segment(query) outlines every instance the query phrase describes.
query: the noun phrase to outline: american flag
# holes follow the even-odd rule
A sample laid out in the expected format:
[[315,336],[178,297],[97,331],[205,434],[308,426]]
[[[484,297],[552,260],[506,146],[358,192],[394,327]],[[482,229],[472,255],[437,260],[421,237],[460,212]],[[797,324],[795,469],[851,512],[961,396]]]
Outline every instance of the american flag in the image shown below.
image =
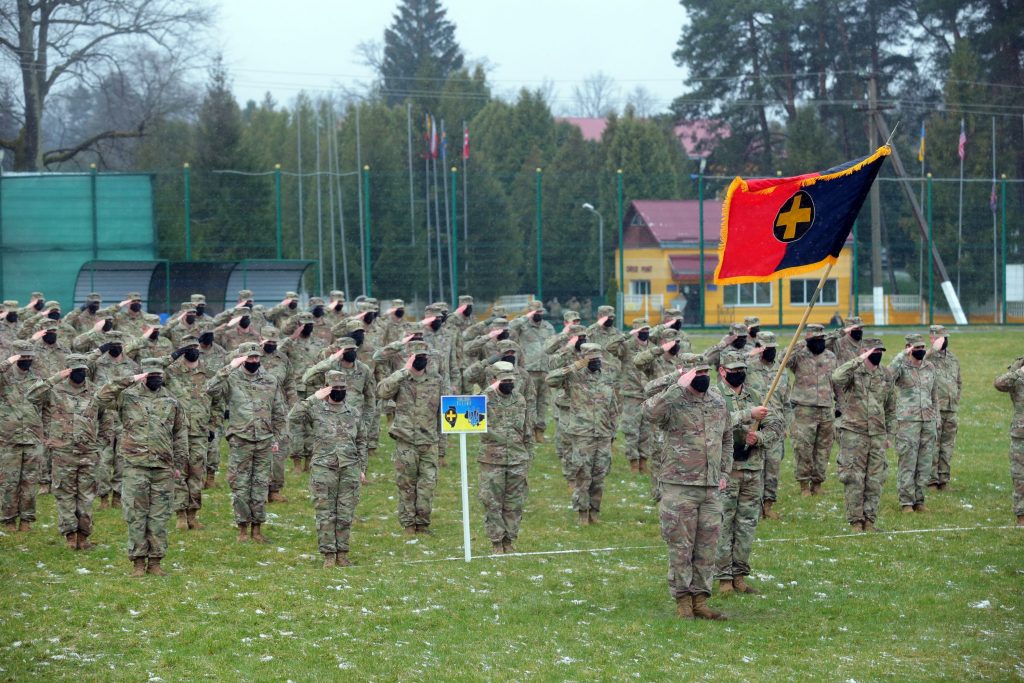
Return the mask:
[[965,158],[965,147],[967,140],[965,130],[964,121],[962,118],[958,146],[958,156],[962,162]]

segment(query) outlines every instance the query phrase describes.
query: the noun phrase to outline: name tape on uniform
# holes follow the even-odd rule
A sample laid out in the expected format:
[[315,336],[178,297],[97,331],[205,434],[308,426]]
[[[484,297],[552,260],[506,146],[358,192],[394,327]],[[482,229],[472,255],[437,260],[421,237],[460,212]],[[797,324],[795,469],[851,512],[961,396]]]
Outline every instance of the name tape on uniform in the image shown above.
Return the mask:
[[441,397],[441,425],[443,434],[478,434],[487,432],[487,400],[485,395],[451,395]]

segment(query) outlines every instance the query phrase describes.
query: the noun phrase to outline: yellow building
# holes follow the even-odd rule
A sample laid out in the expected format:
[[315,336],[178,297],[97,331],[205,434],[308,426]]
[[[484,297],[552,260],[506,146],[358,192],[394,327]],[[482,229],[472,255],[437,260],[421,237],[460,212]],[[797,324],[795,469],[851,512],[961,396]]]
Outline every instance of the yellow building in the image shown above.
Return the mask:
[[[630,204],[624,216],[624,254],[618,253],[616,258],[623,261],[625,289],[624,318],[627,324],[640,315],[659,322],[663,309],[675,306],[682,309],[686,325],[700,325],[701,299],[700,226],[700,202],[692,200],[636,200]],[[704,324],[710,326],[727,325],[748,316],[759,316],[764,326],[797,325],[824,269],[776,282],[736,285],[715,285],[713,281],[720,235],[722,201],[704,200]],[[852,277],[852,243],[851,239],[842,251],[811,316],[811,322],[828,323],[836,313],[845,318],[853,312]]]

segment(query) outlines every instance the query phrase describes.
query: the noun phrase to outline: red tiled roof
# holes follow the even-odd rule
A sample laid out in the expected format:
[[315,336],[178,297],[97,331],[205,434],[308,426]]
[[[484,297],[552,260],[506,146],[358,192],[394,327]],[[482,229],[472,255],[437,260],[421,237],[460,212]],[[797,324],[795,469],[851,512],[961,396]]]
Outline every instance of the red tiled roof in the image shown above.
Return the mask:
[[[658,243],[673,242],[697,242],[699,238],[699,200],[636,200],[631,203],[629,214],[638,213],[654,238]],[[704,236],[705,244],[710,243],[717,244],[720,234],[722,202],[715,200],[704,200]],[[633,225],[626,229],[636,229]]]
[[607,118],[577,117],[561,117],[556,119],[557,121],[570,123],[580,129],[584,139],[588,141],[600,141],[604,131],[607,126]]
[[[700,272],[700,258],[698,254],[685,254],[681,255],[669,255],[671,269],[673,277],[688,276],[699,276]],[[718,262],[718,258],[717,251],[709,254],[705,252],[704,263],[705,278],[710,277],[714,272]]]
[[688,157],[705,157],[710,155],[718,139],[727,138],[731,135],[731,129],[729,125],[716,120],[696,120],[675,126],[674,132]]

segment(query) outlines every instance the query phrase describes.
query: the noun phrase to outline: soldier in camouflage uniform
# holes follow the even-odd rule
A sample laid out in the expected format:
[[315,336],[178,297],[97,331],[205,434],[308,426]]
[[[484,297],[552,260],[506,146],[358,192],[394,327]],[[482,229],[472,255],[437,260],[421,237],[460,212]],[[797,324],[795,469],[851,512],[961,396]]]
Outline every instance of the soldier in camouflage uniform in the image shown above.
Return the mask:
[[1014,410],[1010,430],[1011,445],[1009,454],[1011,482],[1013,487],[1012,499],[1013,513],[1016,517],[1016,525],[1024,528],[1024,357],[1019,357],[1008,367],[1008,371],[994,380],[994,387],[1001,392],[1009,393]]
[[[291,381],[293,374],[289,357],[286,352],[289,341],[282,343],[278,329],[272,325],[266,325],[261,328],[259,341],[263,354],[261,361],[261,369],[276,379],[283,392],[285,404],[289,408],[297,403],[298,399]],[[268,503],[284,503],[289,501],[281,492],[285,484],[286,463],[291,451],[290,437],[286,434],[281,437],[278,450],[274,455],[272,466]]]
[[159,317],[143,313],[142,296],[137,292],[130,292],[127,297],[116,306],[112,306],[104,310],[105,313],[113,314],[114,320],[114,328],[125,333],[131,337],[138,337],[143,335],[143,328],[159,322]]
[[573,508],[577,511],[579,524],[584,527],[598,522],[603,494],[603,485],[611,465],[611,443],[615,436],[618,411],[618,399],[615,392],[615,380],[603,373],[602,362],[605,353],[600,345],[587,343],[581,345],[579,358],[548,374],[546,381],[550,387],[564,390],[569,404],[565,438],[571,441],[571,449],[567,457],[571,481],[574,485]]
[[545,311],[540,301],[531,301],[527,314],[516,319],[512,324],[517,336],[518,343],[523,352],[523,360],[533,388],[534,404],[531,408],[536,417],[534,440],[539,443],[543,443],[546,429],[549,398],[548,387],[545,380],[548,370],[548,358],[544,348],[547,341],[555,335],[554,327],[544,319]]
[[939,417],[939,395],[937,373],[935,366],[925,358],[927,346],[920,334],[907,334],[906,338],[906,352],[894,359],[890,365],[897,394],[897,419],[896,448],[898,456],[898,471],[897,478],[899,503],[904,513],[927,512],[924,493],[930,476],[936,449],[936,427]]
[[[554,391],[554,399],[556,428],[554,444],[556,453],[562,466],[562,472],[568,483],[569,495],[575,491],[569,457],[572,449],[572,443],[566,432],[569,425],[570,405],[567,392],[560,387]],[[561,339],[563,345],[549,353],[548,366],[552,371],[572,363],[582,357],[580,349],[586,341],[585,328],[577,324],[569,324],[555,337]]]
[[762,508],[764,458],[768,448],[785,437],[782,415],[777,411],[769,411],[756,391],[747,386],[747,357],[745,351],[730,350],[721,353],[719,371],[719,390],[730,413],[732,464],[727,486],[721,497],[723,520],[716,555],[716,577],[719,581],[720,592],[755,593],[760,592],[748,584],[745,577],[750,574],[749,558]]
[[746,316],[742,322],[747,328],[748,333],[744,351],[750,351],[758,346],[758,338],[761,328],[761,322],[759,316]]
[[655,346],[649,340],[650,326],[646,318],[636,318],[632,324],[632,331],[627,340],[622,346],[624,360],[620,374],[620,394],[622,405],[620,424],[624,439],[624,451],[632,473],[648,473],[647,459],[640,448],[642,410],[641,405],[645,399],[644,386],[650,379],[645,371],[635,365],[635,357]]
[[472,391],[472,387],[466,385],[462,378],[462,373],[468,365],[465,361],[463,345],[464,341],[463,334],[468,327],[475,323],[473,303],[473,297],[468,295],[461,295],[458,299],[458,305],[448,322],[455,338],[456,360],[456,370],[461,394],[467,394]]
[[[238,298],[235,306],[225,306],[224,310],[213,318],[213,322],[217,326],[225,324],[233,317],[237,315],[235,309],[242,308],[247,308],[251,312],[253,311],[255,304],[253,293],[250,289],[243,289],[238,292]],[[261,315],[253,317],[252,323],[259,329],[264,325],[270,323]]]
[[846,406],[840,431],[840,448],[837,462],[838,478],[845,488],[846,519],[854,532],[874,531],[881,493],[885,483],[888,466],[886,456],[896,425],[896,398],[891,371],[881,366],[882,354],[886,349],[879,338],[862,339],[865,351],[859,356],[845,362],[835,370],[832,377],[836,388],[843,391]]
[[294,331],[294,318],[299,314],[299,293],[292,291],[288,291],[281,302],[270,309],[266,314],[266,318],[271,325],[288,334]]
[[65,317],[64,321],[74,329],[76,333],[80,334],[91,329],[96,322],[103,319],[106,314],[100,313],[102,298],[100,294],[94,292],[87,295],[85,302],[81,307],[72,311]]
[[258,343],[246,343],[238,347],[233,360],[218,371],[206,385],[206,390],[214,399],[224,405],[229,415],[225,430],[230,452],[228,476],[235,522],[238,528],[237,542],[244,542],[250,539],[258,543],[267,542],[260,529],[266,520],[266,504],[268,497],[274,454],[278,453],[285,430],[287,410],[284,399],[284,394],[275,378],[261,368],[262,350]]
[[658,470],[658,484],[660,491],[659,514],[661,533],[668,546],[668,580],[670,593],[677,603],[677,616],[686,619],[700,618],[722,620],[725,616],[706,605],[715,571],[715,558],[722,521],[722,506],[719,492],[725,490],[732,467],[733,436],[730,427],[730,415],[723,397],[716,391],[710,392],[709,364],[702,360],[644,405],[644,410],[651,422],[664,431],[666,441],[662,463]]
[[214,322],[214,318],[207,313],[207,303],[205,295],[200,293],[194,293],[190,295],[190,302],[195,305],[195,309],[197,317],[197,322],[202,323],[208,323],[212,324]]
[[958,413],[962,387],[959,359],[948,349],[948,332],[943,325],[931,325],[930,330],[931,347],[925,357],[935,366],[939,400],[939,420],[937,428],[937,450],[929,480],[928,486],[934,490],[944,490],[948,485],[950,478],[950,467],[954,452],[958,425]]
[[253,343],[258,342],[258,332],[261,328],[257,323],[258,318],[250,308],[238,306],[232,310],[228,320],[217,325],[214,331],[216,342],[226,349],[234,349],[244,343]]
[[99,458],[100,440],[98,431],[99,419],[99,407],[95,400],[95,385],[88,381],[88,360],[84,355],[72,354],[67,357],[67,368],[36,384],[29,392],[27,398],[40,409],[44,433],[44,443],[52,453],[52,478],[59,532],[65,537],[68,550],[88,550],[94,546],[87,539],[93,531],[92,518],[93,503],[96,492],[96,470]]
[[[215,372],[224,366],[229,360],[228,353],[223,347],[216,343],[213,322],[209,320],[199,320],[197,329],[199,348],[204,364],[209,371]],[[214,438],[209,444],[206,460],[206,479],[203,485],[204,489],[211,489],[215,484],[215,476],[220,464],[220,445],[223,434],[223,425],[218,421]],[[193,295],[193,299],[197,296],[202,295]]]
[[175,346],[171,343],[170,339],[162,334],[162,325],[155,323],[143,328],[143,334],[130,341],[125,347],[125,353],[134,360],[140,362],[146,358],[164,358],[175,350]]
[[195,304],[190,301],[182,303],[180,312],[168,320],[160,336],[169,340],[174,348],[181,348],[183,337],[188,334],[198,337],[203,322],[197,314]]
[[377,394],[382,401],[395,401],[394,419],[389,428],[389,434],[395,441],[394,461],[398,494],[398,519],[406,534],[430,533],[432,502],[437,476],[437,447],[439,435],[439,409],[443,383],[437,372],[428,367],[429,347],[423,341],[410,341],[407,346],[408,355],[404,367],[392,373],[378,385]]
[[466,362],[473,363],[493,355],[496,351],[497,342],[511,338],[508,321],[504,318],[493,318],[487,332],[464,344],[464,358]]
[[802,496],[818,495],[825,478],[834,437],[835,404],[831,375],[837,367],[834,354],[827,350],[823,325],[807,324],[804,342],[799,342],[790,355],[787,366],[794,374],[793,385],[790,396],[794,409],[791,437],[796,464],[796,478],[800,485]]
[[162,359],[150,358],[142,364],[142,373],[116,380],[105,385],[98,391],[96,399],[101,409],[116,412],[120,419],[120,438],[118,449],[126,461],[123,485],[124,513],[128,528],[128,555],[134,566],[132,577],[141,577],[146,573],[164,576],[160,563],[167,550],[167,524],[171,514],[175,479],[186,465],[188,454],[188,419],[180,404],[163,385],[164,375]]
[[518,536],[520,523],[528,492],[527,476],[530,463],[533,440],[531,410],[526,399],[518,390],[517,384],[522,380],[511,363],[500,361],[492,365],[496,380],[484,390],[488,407],[487,431],[482,437],[477,459],[479,464],[478,496],[484,511],[485,532],[492,543],[493,554],[516,552],[514,544]]
[[74,328],[62,320],[61,308],[58,301],[47,301],[42,311],[26,319],[19,328],[18,336],[22,339],[28,339],[44,331],[52,331],[69,340],[74,338],[76,332]]
[[17,300],[5,300],[0,311],[0,356],[5,357],[10,354],[11,346],[18,337],[17,334],[20,328],[18,305]]
[[409,326],[406,319],[406,313],[404,300],[398,299],[394,299],[391,303],[391,307],[386,311],[385,316],[381,320],[382,327],[381,332],[381,337],[377,346],[385,346],[401,339],[405,337],[408,333]]
[[718,367],[720,363],[720,357],[723,352],[728,349],[737,350],[741,351],[748,348],[749,329],[745,323],[734,323],[730,325],[729,333],[723,337],[720,341],[706,350],[703,354],[708,362],[713,366]]
[[862,343],[864,332],[862,319],[858,316],[852,316],[846,319],[844,328],[826,334],[826,348],[836,356],[837,365],[842,365],[851,360],[860,356],[866,349]]
[[29,303],[24,307],[19,309],[19,319],[23,322],[27,320],[32,316],[42,311],[44,307],[45,297],[43,292],[35,291],[31,293]]
[[[747,384],[762,397],[766,395],[781,367],[781,359],[777,357],[778,348],[776,335],[770,331],[759,331],[757,346],[748,352]],[[777,497],[778,484],[781,466],[785,451],[785,439],[780,437],[764,449],[764,492],[762,506],[762,517],[774,520],[780,519],[780,515],[773,510]],[[779,381],[769,401],[768,407],[782,417],[784,428],[787,432],[793,420],[793,413],[790,401],[790,386],[788,374],[783,371],[779,377]]]
[[41,472],[45,465],[42,424],[38,408],[28,400],[29,391],[40,382],[39,375],[34,369],[35,345],[22,339],[13,343],[11,356],[0,362],[0,419],[3,427],[0,431],[0,520],[7,531],[29,531],[36,518],[36,499]]
[[[124,465],[124,460],[117,448],[120,430],[119,418],[116,411],[100,410],[100,433],[102,445],[97,478],[97,494],[100,500],[100,510],[109,507],[120,508]],[[97,388],[110,382],[140,373],[142,367],[123,352],[126,336],[122,331],[111,330],[101,335],[102,343],[88,355],[90,367],[90,377]]]
[[345,292],[341,290],[331,290],[329,293],[329,298],[326,310],[329,325],[332,326],[346,319],[347,315],[345,310],[346,298]]
[[[466,370],[465,377],[474,384],[484,388],[496,382],[496,368],[499,362],[504,362],[513,366],[513,371],[516,375],[516,389],[527,401],[527,416],[532,429],[536,419],[534,408],[535,403],[531,376],[524,366],[522,348],[515,342],[510,339],[498,342],[498,352],[493,356],[473,364]],[[532,438],[529,442],[532,446],[535,442]]]
[[348,387],[344,373],[329,369],[326,373],[326,385],[293,407],[287,416],[292,442],[313,453],[309,487],[313,498],[319,551],[324,557],[324,568],[350,566],[348,558],[350,529],[359,498],[361,474],[365,468],[364,420],[355,406],[346,399]]
[[652,328],[650,337],[657,345],[662,343],[662,334],[667,330],[672,329],[676,334],[676,338],[680,343],[683,348],[683,352],[687,353],[691,351],[691,343],[688,334],[682,329],[683,323],[683,315],[681,310],[672,306],[664,311],[662,322]]

